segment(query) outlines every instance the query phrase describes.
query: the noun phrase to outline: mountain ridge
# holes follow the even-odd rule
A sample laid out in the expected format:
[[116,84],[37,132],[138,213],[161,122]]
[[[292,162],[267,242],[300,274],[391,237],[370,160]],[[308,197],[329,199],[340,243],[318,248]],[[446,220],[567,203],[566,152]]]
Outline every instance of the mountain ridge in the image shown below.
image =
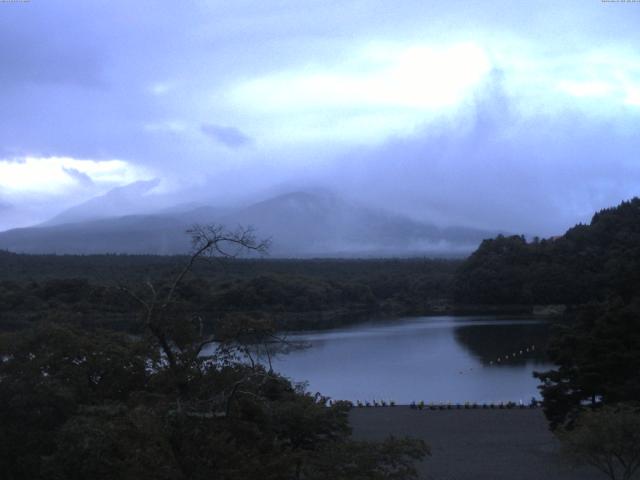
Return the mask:
[[271,255],[278,257],[377,256],[442,255],[448,252],[458,255],[471,252],[481,240],[499,233],[464,227],[450,227],[442,228],[397,214],[347,201],[334,194],[296,191],[275,196],[238,208],[225,208],[206,205],[199,206],[185,205],[186,210],[172,209],[150,213],[91,219],[65,223],[46,222],[37,226],[0,232],[0,248],[20,253],[92,254],[100,253],[169,254],[187,253],[190,247],[190,239],[184,232],[194,224],[218,223],[233,230],[238,226],[252,226],[259,237],[272,237]]
[[122,216],[122,211],[126,214],[132,214],[141,213],[146,209],[132,206],[137,202],[146,194],[160,184],[159,179],[137,181],[120,187],[113,188],[104,194],[92,198],[86,201],[67,209],[50,219],[40,224],[48,226],[75,223],[79,221],[88,221],[103,218]]

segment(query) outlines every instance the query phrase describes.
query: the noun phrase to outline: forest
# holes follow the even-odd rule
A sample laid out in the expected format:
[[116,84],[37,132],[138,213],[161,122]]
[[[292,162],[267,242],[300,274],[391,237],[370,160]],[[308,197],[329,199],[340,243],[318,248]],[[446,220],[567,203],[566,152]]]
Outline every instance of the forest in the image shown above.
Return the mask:
[[[178,298],[194,312],[199,312],[209,329],[213,320],[239,314],[271,318],[281,330],[327,328],[367,317],[434,313],[450,310],[452,286],[459,260],[432,259],[324,260],[251,259],[229,258],[198,262],[176,291]],[[189,258],[185,256],[172,257],[115,255],[87,256],[20,255],[0,251],[0,310],[2,330],[19,329],[39,321],[61,322],[133,332],[136,328],[134,301],[124,290],[146,291],[146,281],[161,282],[168,280]]]
[[501,236],[483,241],[479,247],[460,267],[454,287],[454,298],[456,303],[501,304],[561,304],[578,305],[595,301],[603,301],[615,296],[621,297],[626,303],[637,294],[640,283],[640,199],[635,198],[616,207],[603,210],[594,215],[589,225],[580,224],[568,230],[564,235],[547,239],[535,238],[528,242],[524,236]]

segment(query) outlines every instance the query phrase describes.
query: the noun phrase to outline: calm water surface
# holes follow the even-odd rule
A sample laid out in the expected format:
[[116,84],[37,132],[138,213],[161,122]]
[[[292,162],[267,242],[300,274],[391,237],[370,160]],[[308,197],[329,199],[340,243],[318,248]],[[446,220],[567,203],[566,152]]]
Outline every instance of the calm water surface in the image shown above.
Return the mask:
[[277,356],[273,362],[274,369],[295,381],[307,381],[311,392],[318,391],[334,399],[361,400],[393,400],[397,403],[408,403],[412,401],[439,402],[472,402],[529,401],[533,396],[540,398],[537,389],[538,381],[532,377],[532,372],[551,368],[543,354],[549,331],[549,322],[542,320],[513,320],[490,317],[456,317],[445,316],[398,319],[384,323],[378,322],[325,331],[289,334],[289,340],[307,342],[308,348]]

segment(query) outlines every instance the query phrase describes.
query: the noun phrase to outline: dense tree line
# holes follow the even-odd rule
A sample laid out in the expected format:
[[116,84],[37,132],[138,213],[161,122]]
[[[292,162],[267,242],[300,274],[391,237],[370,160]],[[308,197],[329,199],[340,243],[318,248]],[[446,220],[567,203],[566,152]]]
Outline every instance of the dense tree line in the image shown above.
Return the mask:
[[[462,261],[453,259],[409,258],[326,259],[300,258],[287,259],[265,257],[261,258],[229,258],[195,264],[192,270],[195,276],[209,280],[236,278],[249,278],[266,274],[299,276],[350,281],[372,277],[398,277],[443,274],[453,274]],[[143,281],[148,278],[157,279],[164,278],[187,260],[189,256],[134,255],[116,254],[94,255],[37,255],[19,254],[0,250],[0,280],[24,281],[65,278],[85,278],[98,283],[128,279],[134,281]]]
[[[213,320],[241,313],[272,318],[283,329],[326,328],[373,315],[424,314],[451,304],[451,292],[457,261],[415,259],[386,260],[247,260],[232,259],[221,263],[202,262],[194,265],[193,273],[182,282],[176,294],[186,308],[200,313],[209,329]],[[161,282],[175,273],[175,266],[185,262],[185,257],[171,257],[172,264],[162,257],[144,256],[35,256],[8,254],[0,254],[0,294],[0,330],[12,330],[25,327],[39,320],[70,322],[77,325],[99,327],[136,332],[135,315],[131,298],[123,291],[122,286],[144,291],[146,281]]]
[[640,285],[640,199],[635,198],[621,204],[617,207],[603,210],[594,215],[589,225],[578,225],[570,229],[562,236],[548,239],[528,241],[522,236],[503,236],[483,241],[477,250],[461,265],[454,289],[454,298],[457,303],[488,304],[564,304],[577,305],[595,301],[603,301],[613,295],[620,296],[628,301],[637,292]]
[[586,408],[640,401],[640,296],[627,303],[620,298],[606,302],[584,305],[570,315],[570,319],[557,326],[548,352],[551,360],[558,365],[557,369],[535,374],[542,382],[541,391],[544,398],[544,409],[552,427],[571,426]]

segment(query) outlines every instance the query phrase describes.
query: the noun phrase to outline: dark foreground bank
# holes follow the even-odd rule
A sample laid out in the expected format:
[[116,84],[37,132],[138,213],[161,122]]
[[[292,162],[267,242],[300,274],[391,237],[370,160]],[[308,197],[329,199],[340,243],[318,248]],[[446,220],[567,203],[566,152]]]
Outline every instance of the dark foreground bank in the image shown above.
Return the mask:
[[605,478],[598,472],[589,468],[574,469],[567,465],[559,455],[559,444],[548,428],[541,409],[486,410],[416,410],[404,407],[397,407],[353,409],[349,415],[355,438],[371,440],[381,439],[389,435],[402,436],[406,435],[423,439],[430,445],[432,453],[419,467],[420,478],[438,480],[595,480]]

